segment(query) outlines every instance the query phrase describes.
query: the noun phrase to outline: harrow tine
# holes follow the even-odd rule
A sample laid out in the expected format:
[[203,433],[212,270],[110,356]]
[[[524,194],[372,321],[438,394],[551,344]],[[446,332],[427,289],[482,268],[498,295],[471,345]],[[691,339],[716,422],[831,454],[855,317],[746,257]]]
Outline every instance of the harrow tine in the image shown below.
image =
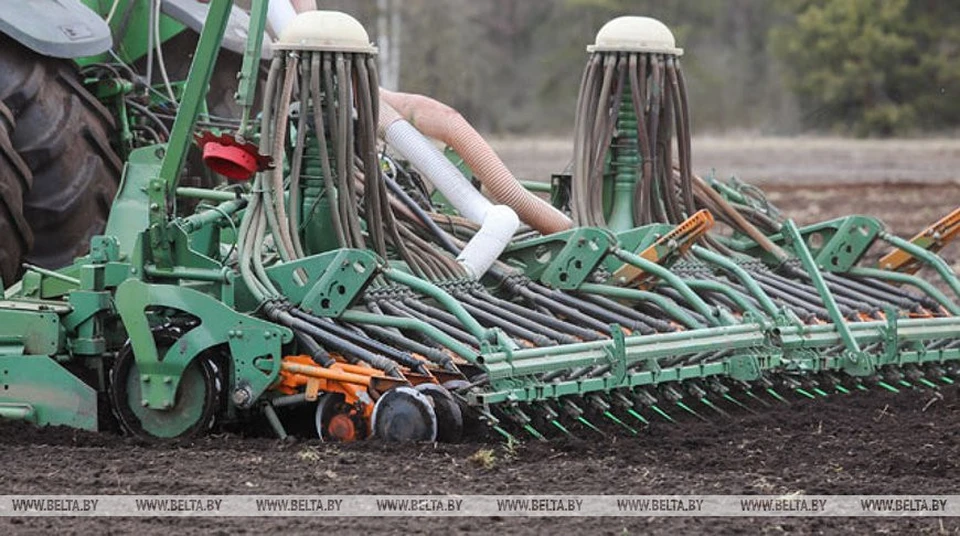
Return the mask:
[[693,415],[697,418],[705,422],[710,422],[687,405],[681,401],[677,400],[675,404],[682,409]]
[[498,425],[493,425],[492,428],[497,432],[503,436],[508,442],[512,442],[517,443],[519,442],[514,436],[504,429]]
[[931,389],[939,389],[939,386],[931,382],[925,378],[918,378],[917,381],[923,385]]
[[802,388],[796,388],[795,391],[796,392],[810,399],[816,399],[816,396],[814,395]]
[[582,416],[577,416],[577,420],[583,424],[596,432],[604,437],[606,435],[598,428],[592,423]]
[[891,392],[895,393],[899,393],[901,391],[900,390],[886,382],[881,380],[877,382],[877,385]]
[[610,411],[606,411],[602,414],[612,421],[628,430],[634,436],[638,435],[638,432],[620,419],[614,415]]
[[744,390],[744,393],[759,403],[766,407],[770,407],[769,403],[768,403],[760,398],[750,390]]
[[913,387],[916,387],[907,381],[902,379],[897,382],[902,386],[902,387],[910,389],[915,388]]
[[954,380],[946,376],[942,376],[940,379],[946,384],[948,385],[952,385],[955,383]]
[[774,398],[788,405],[790,404],[789,402],[772,388],[767,388],[766,391],[769,394]]
[[718,407],[705,397],[703,397],[699,401],[722,416],[729,418],[730,414]]
[[627,413],[646,425],[650,425],[649,421],[637,412],[631,408],[627,408]]
[[737,400],[729,394],[723,394],[722,397],[726,400],[747,411],[751,413],[756,415],[757,412],[750,408],[748,406]]
[[528,433],[537,439],[541,441],[546,441],[546,438],[530,424],[525,424],[523,427]]
[[829,397],[829,393],[826,392],[819,388],[813,388],[813,392],[820,396],[825,398]]
[[650,408],[666,420],[671,423],[677,423],[674,419],[664,411],[656,405],[651,405]]
[[551,419],[550,422],[553,425],[566,435],[573,438],[573,434],[556,419]]
[[850,394],[851,391],[843,386],[839,384],[835,384],[835,388],[839,393],[844,394]]

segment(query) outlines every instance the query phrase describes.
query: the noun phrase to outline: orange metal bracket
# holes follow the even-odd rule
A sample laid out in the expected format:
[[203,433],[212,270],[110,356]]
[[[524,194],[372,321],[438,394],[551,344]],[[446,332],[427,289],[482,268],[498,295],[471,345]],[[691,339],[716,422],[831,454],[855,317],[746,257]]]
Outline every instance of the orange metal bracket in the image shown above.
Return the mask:
[[[910,242],[935,254],[951,241],[960,235],[960,208],[958,208],[913,237]],[[917,272],[923,264],[912,255],[900,249],[893,249],[878,261],[878,268],[889,271],[895,271],[910,274]]]

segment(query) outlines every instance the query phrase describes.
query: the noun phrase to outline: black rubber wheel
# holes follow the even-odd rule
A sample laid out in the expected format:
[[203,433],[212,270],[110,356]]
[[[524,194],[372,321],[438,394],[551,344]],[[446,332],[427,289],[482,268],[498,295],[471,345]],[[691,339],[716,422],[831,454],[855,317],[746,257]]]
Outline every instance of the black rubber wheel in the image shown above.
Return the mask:
[[31,188],[33,174],[14,148],[10,137],[15,121],[12,113],[0,100],[0,288],[6,288],[16,280],[23,255],[30,249],[33,243],[33,235],[23,213],[23,194]]
[[[102,232],[121,176],[122,162],[111,145],[116,127],[110,112],[80,84],[76,67],[71,62],[38,55],[7,37],[0,35],[0,99],[12,116],[12,130],[8,133],[12,145],[32,174],[32,187],[22,189],[23,218],[28,223],[33,236],[32,247],[20,234],[21,252],[11,247],[5,257],[20,256],[28,262],[50,268],[60,267],[87,253],[91,237]],[[0,248],[7,250],[11,241],[9,237],[1,236]],[[0,181],[8,186],[18,179],[4,176]]]

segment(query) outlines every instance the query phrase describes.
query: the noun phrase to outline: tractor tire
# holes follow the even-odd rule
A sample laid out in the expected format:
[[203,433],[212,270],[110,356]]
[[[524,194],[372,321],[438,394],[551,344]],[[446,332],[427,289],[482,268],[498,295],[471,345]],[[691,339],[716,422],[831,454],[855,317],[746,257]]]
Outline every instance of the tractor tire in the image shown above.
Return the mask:
[[19,250],[11,245],[12,239],[5,235],[0,237],[3,253],[4,285],[11,284],[10,274],[18,277],[20,263],[24,261],[47,268],[60,268],[88,252],[91,237],[102,232],[120,180],[123,164],[111,144],[117,126],[109,111],[81,85],[75,66],[69,61],[45,57],[35,53],[6,36],[0,36],[0,100],[12,117],[12,130],[8,132],[11,145],[32,174],[32,183],[0,166],[0,184],[5,184],[4,201],[8,208],[16,203],[14,183],[19,182],[22,200],[22,214],[32,234],[32,248],[28,235],[22,232],[15,238],[21,243]]
[[32,182],[32,173],[15,149],[9,135],[14,125],[13,113],[0,101],[0,288],[5,288],[15,281],[19,270],[22,257],[33,245],[33,235],[23,213],[23,194],[30,189]]

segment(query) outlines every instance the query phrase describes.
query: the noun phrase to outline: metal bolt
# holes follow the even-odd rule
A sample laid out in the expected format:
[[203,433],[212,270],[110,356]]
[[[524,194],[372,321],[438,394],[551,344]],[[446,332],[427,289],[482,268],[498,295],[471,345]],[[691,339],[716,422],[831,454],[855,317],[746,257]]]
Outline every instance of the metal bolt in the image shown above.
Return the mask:
[[146,399],[142,399],[141,404],[144,407],[148,407],[149,405],[149,401]]
[[142,375],[141,376],[141,380],[145,383],[151,382],[150,381],[151,377],[149,375],[145,374],[144,374]]
[[239,387],[234,391],[232,396],[233,402],[237,405],[242,407],[248,404],[252,397],[252,393],[250,391],[247,387]]
[[165,376],[163,382],[168,385],[171,384],[172,384],[172,377],[168,376]]

